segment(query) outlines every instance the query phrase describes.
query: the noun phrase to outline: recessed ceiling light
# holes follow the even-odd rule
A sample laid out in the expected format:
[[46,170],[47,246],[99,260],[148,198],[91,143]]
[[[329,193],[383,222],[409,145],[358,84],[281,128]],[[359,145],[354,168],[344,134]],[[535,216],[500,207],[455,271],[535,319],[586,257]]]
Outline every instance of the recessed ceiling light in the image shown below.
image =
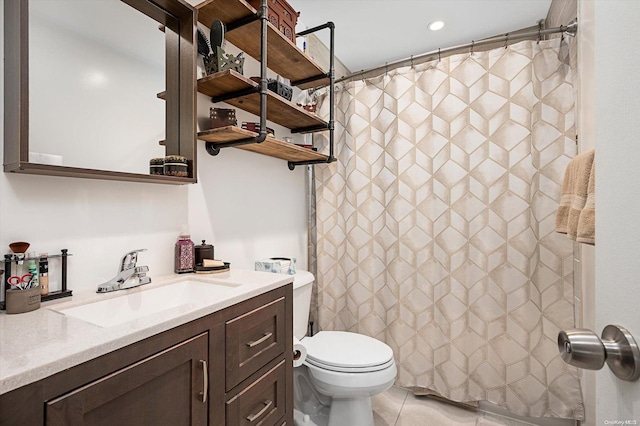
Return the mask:
[[443,28],[445,24],[444,23],[443,21],[437,20],[430,23],[429,22],[428,29],[432,31],[437,31]]

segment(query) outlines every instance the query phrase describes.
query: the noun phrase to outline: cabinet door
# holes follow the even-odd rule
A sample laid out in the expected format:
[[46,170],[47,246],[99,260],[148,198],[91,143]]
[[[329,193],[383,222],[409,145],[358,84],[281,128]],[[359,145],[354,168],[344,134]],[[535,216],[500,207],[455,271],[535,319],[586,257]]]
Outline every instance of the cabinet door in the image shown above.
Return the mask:
[[281,298],[227,322],[225,326],[226,352],[226,391],[230,390],[252,374],[284,352],[285,348],[285,298]]
[[207,425],[207,385],[208,333],[204,333],[197,336],[86,385],[47,403],[46,408],[46,424],[51,426],[66,425],[106,426],[185,425]]

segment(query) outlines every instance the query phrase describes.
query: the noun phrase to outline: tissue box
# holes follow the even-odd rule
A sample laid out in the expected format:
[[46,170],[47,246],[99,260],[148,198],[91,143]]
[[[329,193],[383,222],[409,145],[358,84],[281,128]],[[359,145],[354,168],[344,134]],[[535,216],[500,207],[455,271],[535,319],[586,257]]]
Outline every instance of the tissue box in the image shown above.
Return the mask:
[[296,272],[295,266],[296,262],[296,258],[273,257],[275,258],[263,259],[255,262],[255,270],[258,271],[294,275]]

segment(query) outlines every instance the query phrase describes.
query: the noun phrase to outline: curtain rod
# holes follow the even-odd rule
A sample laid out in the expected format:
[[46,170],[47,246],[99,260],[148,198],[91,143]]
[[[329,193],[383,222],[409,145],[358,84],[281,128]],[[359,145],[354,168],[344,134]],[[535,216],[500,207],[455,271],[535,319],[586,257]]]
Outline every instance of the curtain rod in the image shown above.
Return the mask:
[[521,32],[513,34],[507,33],[503,35],[495,36],[472,42],[443,49],[437,50],[388,63],[384,65],[353,73],[349,75],[336,80],[335,83],[338,83],[351,80],[364,75],[378,71],[388,72],[388,71],[418,62],[425,62],[429,59],[439,58],[445,55],[457,53],[468,50],[473,52],[473,48],[504,42],[506,48],[506,44],[511,41],[518,41],[528,39],[540,38],[551,34],[564,33],[573,37],[576,35],[578,25],[575,19],[565,26],[558,27],[525,32]]

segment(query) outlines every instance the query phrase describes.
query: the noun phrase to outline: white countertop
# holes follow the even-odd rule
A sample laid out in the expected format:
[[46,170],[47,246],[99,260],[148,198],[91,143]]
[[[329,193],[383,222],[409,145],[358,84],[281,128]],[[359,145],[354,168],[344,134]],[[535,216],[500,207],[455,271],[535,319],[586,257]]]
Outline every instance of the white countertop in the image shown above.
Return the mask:
[[[43,303],[40,309],[26,313],[9,315],[4,312],[0,313],[0,395],[5,393],[159,333],[202,317],[253,297],[293,282],[293,276],[287,275],[233,269],[229,272],[218,274],[190,274],[153,277],[153,282],[136,288],[101,294],[90,293],[59,300]],[[195,280],[204,282],[235,285],[217,300],[204,300],[200,303],[178,306],[134,320],[110,327],[101,327],[58,312],[63,309],[171,284],[186,280]]]

